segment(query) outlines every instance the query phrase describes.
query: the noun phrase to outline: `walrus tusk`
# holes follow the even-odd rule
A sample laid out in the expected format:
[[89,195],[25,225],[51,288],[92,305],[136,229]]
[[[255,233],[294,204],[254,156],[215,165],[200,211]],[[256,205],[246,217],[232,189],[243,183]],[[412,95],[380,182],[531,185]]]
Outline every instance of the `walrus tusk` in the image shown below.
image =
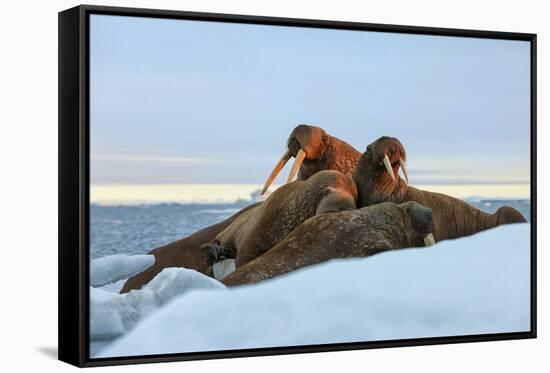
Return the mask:
[[399,161],[405,178],[406,183],[408,184],[409,182],[408,178],[408,174],[405,162],[404,161],[401,157],[399,157]]
[[297,153],[295,161],[292,168],[288,178],[287,182],[291,182],[294,177],[298,171],[301,165],[305,158],[306,154],[301,148]]
[[276,177],[280,172],[290,158],[290,153],[288,149],[283,155],[282,157],[271,173],[266,182],[262,191],[261,195],[264,195]]
[[386,154],[383,160],[383,162],[385,166],[387,171],[391,177],[394,182],[395,180],[395,175],[394,175],[388,155]]
[[426,247],[432,246],[436,244],[435,239],[432,233],[431,233],[424,237],[424,243]]

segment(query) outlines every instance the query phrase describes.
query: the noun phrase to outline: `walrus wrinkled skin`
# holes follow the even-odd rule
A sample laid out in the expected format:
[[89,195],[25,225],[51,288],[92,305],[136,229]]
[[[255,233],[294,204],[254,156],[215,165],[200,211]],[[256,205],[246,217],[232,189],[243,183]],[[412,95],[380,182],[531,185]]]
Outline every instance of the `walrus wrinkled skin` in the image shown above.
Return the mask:
[[298,226],[307,219],[315,215],[339,211],[356,209],[357,191],[355,184],[351,178],[337,171],[326,170],[317,173],[306,180],[298,180],[280,187],[269,196],[261,205],[251,209],[237,218],[208,245],[203,249],[213,253],[212,260],[217,260],[221,254],[225,257],[236,257],[235,264],[237,268],[263,254],[283,239]]
[[[338,170],[351,177],[361,153],[345,142],[335,137],[329,135],[319,127],[304,125],[299,125],[291,133],[288,140],[288,150],[285,154],[285,160],[277,172],[272,175],[271,182],[291,156],[296,157],[301,149],[304,154],[309,154],[303,162],[295,164],[302,170],[298,176],[298,180],[305,180],[317,172],[326,169],[333,169]],[[241,214],[248,216],[248,207],[222,222],[203,229],[185,238],[155,249],[148,253],[155,255],[156,262],[151,268],[128,279],[120,293],[140,288],[149,281],[164,268],[173,267],[180,267],[191,268],[211,276],[212,269],[210,265],[212,254],[200,249],[205,244],[211,242],[217,235],[231,224]],[[216,250],[212,247],[216,260],[223,259],[224,249],[220,247]],[[269,186],[266,182],[263,194]],[[245,222],[244,216],[240,221]]]
[[350,177],[353,176],[356,164],[362,153],[344,141],[328,134],[322,128],[303,124],[299,124],[291,133],[287,142],[287,149],[267,180],[264,187],[262,194],[266,192],[273,181],[278,174],[291,157],[297,158],[296,159],[289,176],[288,181],[292,180],[298,171],[297,180],[306,180],[317,172],[324,170],[334,170],[339,171]]
[[181,267],[193,269],[212,277],[212,268],[201,247],[212,240],[222,231],[241,215],[246,213],[262,203],[256,203],[243,209],[227,219],[219,223],[207,227],[194,233],[187,237],[152,250],[148,254],[155,255],[155,261],[154,265],[144,271],[133,276],[126,281],[120,293],[126,293],[135,289],[139,289],[150,281],[165,268],[174,267]]
[[433,232],[433,215],[431,209],[422,206],[415,202],[407,202],[402,204],[384,203],[355,210],[324,214],[310,218],[298,227],[283,240],[261,256],[234,271],[221,281],[228,286],[233,286],[254,283],[280,275],[307,266],[337,258],[365,257],[389,250],[424,246],[424,238]]
[[[434,232],[434,237],[436,241],[467,236],[500,225],[505,224],[525,222],[525,218],[516,209],[506,206],[501,207],[493,214],[486,213],[457,198],[438,193],[420,190],[409,185],[398,175],[399,169],[403,167],[406,156],[405,149],[398,139],[389,137],[383,137],[370,144],[359,160],[353,177],[359,192],[358,207],[368,206],[383,202],[391,202],[400,203],[408,201],[415,201],[433,210],[435,227]],[[384,161],[386,155],[391,166],[391,175]]]

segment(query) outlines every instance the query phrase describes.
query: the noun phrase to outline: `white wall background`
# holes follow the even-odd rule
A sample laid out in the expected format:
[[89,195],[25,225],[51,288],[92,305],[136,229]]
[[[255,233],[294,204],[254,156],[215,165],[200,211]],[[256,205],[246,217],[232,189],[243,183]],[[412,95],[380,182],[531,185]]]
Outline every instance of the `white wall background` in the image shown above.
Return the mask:
[[[57,341],[57,12],[78,4],[74,1],[12,1],[3,3],[0,21],[0,218],[2,259],[0,292],[0,366],[2,371],[66,371],[72,368],[55,360]],[[543,144],[550,142],[550,132],[545,126],[548,119],[548,111],[545,106],[550,100],[547,68],[550,64],[550,26],[545,1],[493,1],[465,0],[448,2],[423,0],[407,1],[318,1],[283,0],[255,1],[251,0],[125,1],[98,1],[94,4],[323,19],[538,33],[538,70],[539,216],[539,269],[539,338],[535,340],[481,343],[269,357],[149,365],[109,368],[127,372],[160,371],[185,371],[211,372],[225,370],[276,372],[293,370],[352,371],[418,371],[427,372],[508,371],[539,370],[548,363],[546,356],[550,347],[548,339],[548,298],[542,295],[548,284],[548,257],[542,245],[548,237],[548,200],[543,192],[548,176],[542,169],[549,155]]]

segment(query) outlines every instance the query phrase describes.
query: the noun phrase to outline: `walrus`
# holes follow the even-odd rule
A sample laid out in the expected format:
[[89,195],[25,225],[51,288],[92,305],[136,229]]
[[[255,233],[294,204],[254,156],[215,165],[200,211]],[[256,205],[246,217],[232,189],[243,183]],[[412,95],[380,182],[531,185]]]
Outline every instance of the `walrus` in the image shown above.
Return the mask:
[[224,230],[217,235],[215,240],[204,247],[205,251],[211,253],[210,261],[214,262],[222,258],[235,258],[236,269],[263,254],[283,239],[298,226],[307,219],[315,215],[339,211],[351,210],[356,208],[357,190],[352,178],[338,171],[330,170],[325,170],[315,174],[306,180],[298,180],[282,186],[275,191],[260,205],[253,208],[242,214],[236,219]]
[[139,289],[150,281],[165,268],[172,267],[182,267],[196,270],[209,276],[213,277],[212,267],[204,253],[202,246],[210,241],[214,238],[240,216],[260,205],[262,203],[255,203],[245,208],[223,221],[200,230],[184,238],[154,249],[147,253],[155,256],[155,264],[146,270],[131,277],[126,282],[119,293],[126,293],[135,289]]
[[[408,175],[405,167],[406,157],[405,149],[398,139],[390,137],[382,137],[369,145],[359,160],[353,177],[359,192],[358,207],[368,206],[383,202],[391,202],[400,203],[408,201],[415,201],[433,210],[434,218],[434,237],[436,241],[467,236],[503,224],[518,223],[526,221],[519,211],[511,207],[503,206],[494,213],[490,214],[484,212],[459,199],[444,194],[421,190],[407,184]],[[405,181],[398,174],[400,167],[404,171]]]
[[262,196],[266,192],[273,181],[291,157],[295,157],[295,161],[288,178],[288,182],[292,181],[297,172],[298,173],[297,180],[306,180],[317,172],[324,170],[337,170],[348,176],[353,177],[355,166],[362,153],[344,141],[328,134],[320,127],[303,124],[299,124],[291,133],[287,141],[287,149],[280,160],[277,164],[268,178],[262,191]]
[[388,202],[358,209],[317,215],[307,220],[299,226],[283,240],[261,256],[240,267],[221,280],[226,286],[233,286],[254,283],[280,275],[307,266],[337,258],[366,257],[385,251],[405,248],[426,246],[431,243],[430,237],[434,227],[432,210],[412,201],[399,204]]
[[[291,133],[288,140],[288,149],[280,163],[272,173],[262,192],[264,194],[286,162],[293,156],[298,158],[289,179],[293,178],[297,170],[300,169],[298,180],[305,180],[317,172],[326,169],[333,169],[338,170],[351,177],[361,153],[345,142],[335,137],[328,135],[322,128],[305,125],[298,125]],[[193,269],[208,275],[212,276],[212,269],[208,262],[209,255],[205,256],[201,247],[210,242],[222,231],[230,225],[240,214],[246,214],[247,208],[220,223],[205,228],[185,238],[155,249],[148,253],[155,255],[155,264],[151,268],[128,279],[120,293],[124,293],[139,288],[150,280],[163,269],[169,267],[183,267]],[[219,250],[216,255],[224,255]],[[256,204],[248,208],[254,208],[259,204]]]

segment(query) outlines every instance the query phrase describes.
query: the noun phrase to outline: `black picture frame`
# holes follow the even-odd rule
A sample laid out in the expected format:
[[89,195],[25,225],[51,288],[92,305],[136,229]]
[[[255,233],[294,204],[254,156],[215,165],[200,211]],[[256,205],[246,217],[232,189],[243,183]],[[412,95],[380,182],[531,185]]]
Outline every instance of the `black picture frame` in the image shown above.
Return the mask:
[[[536,338],[537,316],[536,281],[537,184],[536,133],[536,34],[377,24],[335,21],[221,14],[163,10],[81,5],[59,13],[59,228],[59,296],[58,300],[59,310],[59,360],[81,367],[241,357],[409,346]],[[286,347],[141,356],[104,358],[89,358],[89,249],[90,237],[89,222],[90,204],[89,86],[89,18],[91,14],[99,14],[240,23],[368,31],[515,40],[529,41],[531,46],[531,210],[531,329],[526,332],[395,340]]]

